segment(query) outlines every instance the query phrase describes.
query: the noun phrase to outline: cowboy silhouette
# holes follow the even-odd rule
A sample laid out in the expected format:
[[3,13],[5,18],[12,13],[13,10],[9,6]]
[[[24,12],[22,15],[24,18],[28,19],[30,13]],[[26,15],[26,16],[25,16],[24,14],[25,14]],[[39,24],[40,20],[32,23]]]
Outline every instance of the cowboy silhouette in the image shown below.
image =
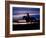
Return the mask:
[[28,12],[27,15],[28,16],[25,16],[22,18],[26,20],[26,22],[30,22],[30,17]]

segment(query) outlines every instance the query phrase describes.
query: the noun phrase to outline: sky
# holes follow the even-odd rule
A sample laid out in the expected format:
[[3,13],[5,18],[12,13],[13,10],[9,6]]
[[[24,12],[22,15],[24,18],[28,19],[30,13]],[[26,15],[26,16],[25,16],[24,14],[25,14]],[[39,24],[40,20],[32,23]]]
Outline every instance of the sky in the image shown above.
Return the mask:
[[13,15],[24,14],[28,13],[31,14],[37,14],[35,15],[40,14],[40,8],[30,8],[18,7],[13,7]]

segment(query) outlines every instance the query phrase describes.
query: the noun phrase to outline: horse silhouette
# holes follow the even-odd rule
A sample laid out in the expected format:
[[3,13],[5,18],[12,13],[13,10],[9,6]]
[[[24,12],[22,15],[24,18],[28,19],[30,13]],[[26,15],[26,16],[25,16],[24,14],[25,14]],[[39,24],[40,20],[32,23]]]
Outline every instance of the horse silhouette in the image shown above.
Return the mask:
[[24,20],[25,18],[26,22],[30,22],[31,19],[31,23],[33,21],[36,21],[36,18],[31,16],[30,18],[29,13],[27,13],[27,16],[23,16],[23,18]]

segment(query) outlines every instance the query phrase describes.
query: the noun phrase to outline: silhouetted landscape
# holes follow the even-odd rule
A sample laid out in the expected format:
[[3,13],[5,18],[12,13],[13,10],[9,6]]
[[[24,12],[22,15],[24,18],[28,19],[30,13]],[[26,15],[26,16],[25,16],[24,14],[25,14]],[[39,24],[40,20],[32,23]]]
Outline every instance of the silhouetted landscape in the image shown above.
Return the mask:
[[15,8],[14,6],[13,11],[13,31],[20,30],[36,30],[40,29],[40,19],[39,8]]
[[[40,19],[36,16],[36,18],[35,17],[31,17],[31,19],[27,21],[30,22],[30,24],[29,24],[26,22],[27,24],[21,24],[22,22],[20,24],[13,24],[13,30],[37,30],[40,29]],[[17,21],[13,21],[13,23]],[[34,23],[31,23],[34,22]],[[32,20],[30,21],[30,20]],[[36,19],[37,18],[37,19]],[[19,23],[19,22],[18,22]],[[25,23],[25,22],[24,23]]]

